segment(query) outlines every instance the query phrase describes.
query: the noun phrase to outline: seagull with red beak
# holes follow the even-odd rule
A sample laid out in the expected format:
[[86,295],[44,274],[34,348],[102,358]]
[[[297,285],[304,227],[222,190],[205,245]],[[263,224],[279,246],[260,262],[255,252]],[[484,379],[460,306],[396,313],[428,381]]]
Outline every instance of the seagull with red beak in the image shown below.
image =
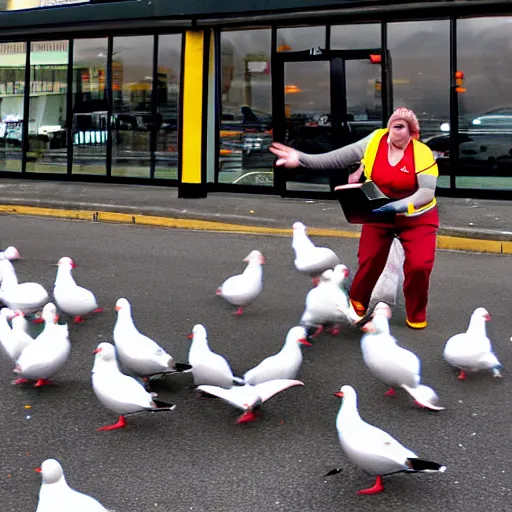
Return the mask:
[[119,429],[126,426],[126,415],[144,412],[154,412],[171,411],[175,409],[175,405],[156,400],[154,393],[147,392],[139,382],[133,378],[122,373],[117,364],[115,347],[111,343],[101,342],[94,352],[95,356],[94,365],[92,371],[92,382],[93,390],[100,402],[106,407],[119,415],[117,423],[99,428],[98,431],[105,431]]
[[[361,495],[378,493],[384,491],[383,476],[399,473],[432,472],[444,472],[446,467],[438,463],[418,458],[416,454],[404,446],[386,432],[364,421],[360,416],[358,411],[356,390],[348,385],[344,385],[339,392],[333,394],[343,399],[336,420],[336,426],[341,447],[350,461],[370,475],[376,476],[375,484],[371,487],[357,492]],[[330,476],[339,473],[343,469],[337,468],[330,471],[326,476]]]
[[460,369],[459,380],[464,380],[466,377],[466,372],[475,372],[483,370],[492,370],[495,378],[501,378],[501,364],[492,350],[491,342],[486,333],[486,322],[490,321],[491,317],[489,313],[485,308],[479,307],[472,314],[467,331],[453,336],[447,341],[444,351],[444,359],[451,365]]

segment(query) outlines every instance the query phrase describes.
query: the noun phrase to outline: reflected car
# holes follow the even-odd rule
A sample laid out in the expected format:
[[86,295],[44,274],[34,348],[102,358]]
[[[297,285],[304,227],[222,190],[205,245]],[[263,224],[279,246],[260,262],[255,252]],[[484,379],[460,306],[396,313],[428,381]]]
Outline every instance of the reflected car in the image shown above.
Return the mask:
[[[483,113],[475,117],[469,119],[461,117],[459,121],[459,129],[478,130],[512,130],[512,107],[500,107]],[[445,133],[450,131],[450,122],[443,122],[440,127],[441,132]]]
[[230,183],[236,184],[243,185],[254,185],[273,186],[273,171],[252,171],[239,176],[234,180]]

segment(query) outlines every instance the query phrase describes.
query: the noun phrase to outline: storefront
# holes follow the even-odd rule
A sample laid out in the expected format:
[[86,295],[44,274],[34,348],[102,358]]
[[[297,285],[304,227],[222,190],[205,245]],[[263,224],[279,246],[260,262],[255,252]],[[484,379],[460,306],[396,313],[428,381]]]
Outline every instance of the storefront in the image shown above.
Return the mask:
[[327,195],[334,184],[345,181],[348,171],[320,172],[275,170],[268,146],[273,139],[316,154],[346,145],[381,127],[394,107],[405,106],[414,109],[420,121],[422,139],[436,152],[440,169],[439,193],[446,195],[508,197],[512,184],[512,5],[504,1],[462,1],[434,0],[423,2],[316,0],[284,0],[270,12],[265,0],[254,0],[248,12],[242,2],[205,0],[186,3],[152,0],[0,0],[0,176],[148,183],[179,187],[181,196],[203,196],[209,189],[302,196]]

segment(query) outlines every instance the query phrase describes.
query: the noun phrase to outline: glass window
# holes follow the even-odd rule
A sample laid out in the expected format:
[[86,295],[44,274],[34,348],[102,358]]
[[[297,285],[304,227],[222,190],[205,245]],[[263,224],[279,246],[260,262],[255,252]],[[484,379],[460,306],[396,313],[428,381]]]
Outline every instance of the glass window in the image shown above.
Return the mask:
[[80,39],[74,40],[73,53],[73,103],[73,109],[71,118],[72,128],[73,160],[72,173],[77,174],[83,174],[106,175],[107,115],[108,111],[106,89],[107,85],[106,78],[108,42],[106,38],[95,38],[93,39]]
[[112,80],[113,113],[112,120],[112,136],[113,140],[112,163],[112,176],[140,177],[138,178],[150,177],[150,138],[152,119],[151,100],[152,96],[153,68],[153,36],[133,36],[131,37],[115,37],[113,45]]
[[67,77],[69,42],[64,41],[31,42],[30,67],[30,97],[28,119],[28,146],[26,172],[57,173],[67,173],[66,107],[67,103]]
[[490,18],[462,19],[457,21],[457,58],[458,70],[463,72],[462,92],[458,92],[459,122],[459,165],[456,178],[456,187],[461,188],[490,189],[512,189],[512,55],[510,51],[512,44],[512,17],[494,17]]
[[159,36],[158,55],[158,76],[157,101],[158,109],[156,131],[155,178],[177,179],[178,155],[178,121],[180,86],[181,58],[181,52],[182,38],[181,34]]
[[221,84],[222,98],[220,127],[219,182],[249,185],[273,185],[273,158],[268,148],[272,140],[271,89],[270,60],[271,33],[268,29],[227,32],[221,33]]
[[388,24],[388,48],[390,52],[393,86],[393,108],[404,106],[413,110],[419,121],[422,141],[426,143],[434,150],[438,160],[440,175],[438,182],[438,187],[448,187],[450,170],[448,152],[440,150],[449,147],[449,135],[442,131],[445,123],[449,121],[450,111],[449,20],[432,20],[415,22],[393,23]]
[[308,27],[299,27],[281,28],[277,30],[277,52],[292,51],[297,51],[306,50],[318,47],[325,48],[326,44],[326,30],[325,26],[312,26]]
[[0,43],[0,170],[13,171],[21,171],[22,165],[22,141],[24,110],[25,73],[26,53],[26,44],[21,42],[14,43]]
[[339,50],[352,49],[369,49],[381,47],[381,25],[378,23],[370,24],[335,25],[331,27],[331,49]]

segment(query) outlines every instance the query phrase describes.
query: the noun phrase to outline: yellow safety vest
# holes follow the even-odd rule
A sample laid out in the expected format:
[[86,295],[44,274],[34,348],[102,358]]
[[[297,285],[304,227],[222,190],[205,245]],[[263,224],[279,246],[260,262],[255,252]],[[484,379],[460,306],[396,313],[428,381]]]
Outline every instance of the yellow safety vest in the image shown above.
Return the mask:
[[[437,163],[430,148],[423,143],[415,139],[412,139],[413,147],[414,166],[416,174],[421,173],[432,175],[437,177],[439,175]],[[372,172],[380,142],[383,136],[388,133],[388,129],[378,129],[367,144],[362,161],[364,168],[364,174],[367,181],[371,180]],[[409,216],[418,215],[434,207],[437,202],[435,196],[432,201],[425,205],[415,210],[410,204],[408,211],[405,215]]]

